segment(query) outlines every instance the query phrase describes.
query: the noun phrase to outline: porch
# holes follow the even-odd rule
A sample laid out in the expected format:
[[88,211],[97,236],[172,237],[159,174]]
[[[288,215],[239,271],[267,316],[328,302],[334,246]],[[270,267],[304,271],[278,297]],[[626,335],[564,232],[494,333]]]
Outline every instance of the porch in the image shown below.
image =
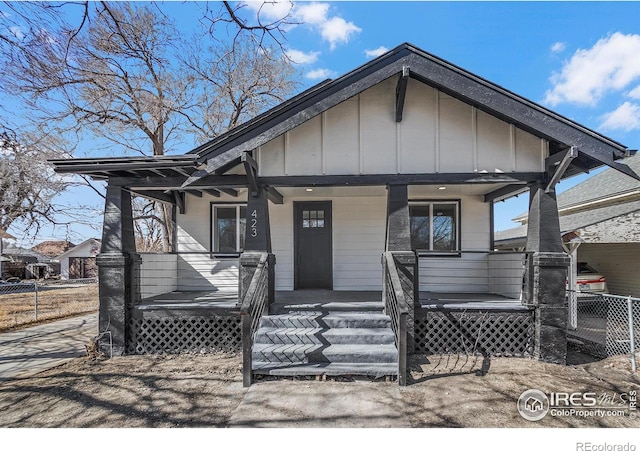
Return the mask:
[[[420,307],[415,307],[415,352],[426,354],[457,353],[499,355],[531,356],[533,351],[533,311],[523,306],[520,300],[493,293],[431,292],[420,292]],[[242,345],[241,317],[237,293],[220,291],[175,291],[145,298],[133,307],[129,329],[130,342],[128,348],[129,353],[142,354],[220,351],[240,352]],[[277,291],[266,315],[324,315],[333,314],[346,315],[353,314],[362,319],[365,314],[384,314],[381,291],[298,290],[294,291]],[[288,335],[299,337],[307,332],[289,331]],[[332,368],[321,367],[325,373]]]
[[[308,289],[310,290],[280,291],[275,292],[275,300],[270,309],[272,311],[279,311],[286,309],[312,310],[317,309],[337,309],[356,310],[382,306],[382,291],[343,291]],[[173,291],[144,299],[139,303],[135,305],[136,309],[146,311],[160,310],[169,311],[173,310],[180,311],[210,309],[238,312],[238,293],[219,291]],[[443,293],[421,291],[420,296],[420,308],[427,310],[458,310],[519,311],[529,310],[518,299],[509,298],[499,294],[489,293],[447,292]]]

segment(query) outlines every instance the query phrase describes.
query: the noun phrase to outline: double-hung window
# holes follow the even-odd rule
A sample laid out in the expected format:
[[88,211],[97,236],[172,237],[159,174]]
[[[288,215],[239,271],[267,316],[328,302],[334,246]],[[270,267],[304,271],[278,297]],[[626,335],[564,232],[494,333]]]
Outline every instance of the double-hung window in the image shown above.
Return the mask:
[[411,246],[413,250],[420,251],[454,252],[459,250],[459,202],[447,201],[421,202],[411,202],[409,206],[410,218]]
[[246,218],[246,205],[226,205],[213,205],[212,210],[212,214],[213,252],[222,253],[239,253],[243,251],[244,247]]

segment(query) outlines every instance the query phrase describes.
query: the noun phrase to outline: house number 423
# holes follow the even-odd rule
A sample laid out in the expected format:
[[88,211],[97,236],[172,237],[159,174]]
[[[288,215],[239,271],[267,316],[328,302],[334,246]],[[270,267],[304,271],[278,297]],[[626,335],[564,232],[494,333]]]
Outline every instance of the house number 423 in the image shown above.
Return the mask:
[[252,237],[256,237],[258,235],[257,226],[257,216],[258,218],[257,210],[254,209],[251,213],[250,226],[250,232]]

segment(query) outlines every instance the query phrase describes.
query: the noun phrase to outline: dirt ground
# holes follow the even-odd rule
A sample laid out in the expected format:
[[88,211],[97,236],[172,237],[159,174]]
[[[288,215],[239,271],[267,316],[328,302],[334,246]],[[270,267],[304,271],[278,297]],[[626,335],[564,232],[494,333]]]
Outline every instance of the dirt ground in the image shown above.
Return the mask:
[[[78,359],[30,378],[0,383],[0,426],[7,428],[130,428],[225,427],[249,390],[241,385],[241,358],[236,355],[212,355],[136,356],[118,357],[108,360]],[[341,384],[340,390],[344,392],[345,384],[356,397],[360,390],[392,393],[393,409],[404,413],[414,428],[439,427],[500,427],[601,427],[624,428],[640,426],[640,420],[629,417],[628,408],[624,417],[555,417],[548,415],[539,422],[526,421],[517,413],[516,402],[522,392],[533,387],[546,392],[594,392],[600,398],[619,403],[618,394],[640,389],[640,377],[631,373],[628,357],[617,357],[598,362],[565,366],[541,363],[534,360],[499,358],[487,362],[481,358],[434,356],[417,358],[413,363],[411,385],[399,388],[394,382],[346,379],[321,381],[311,380],[260,379],[256,384],[272,384],[273,389],[295,391],[303,387],[307,390]],[[315,424],[292,418],[288,426]]]
[[70,287],[59,287],[43,286],[38,289],[37,320],[35,314],[35,295],[33,291],[27,291],[20,293],[9,293],[0,291],[0,331],[8,330],[85,313],[97,312],[98,308],[98,283]]

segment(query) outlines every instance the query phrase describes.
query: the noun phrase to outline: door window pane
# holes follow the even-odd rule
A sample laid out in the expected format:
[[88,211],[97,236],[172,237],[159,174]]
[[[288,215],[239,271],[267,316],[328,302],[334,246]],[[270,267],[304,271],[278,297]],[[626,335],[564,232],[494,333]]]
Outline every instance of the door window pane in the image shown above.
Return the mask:
[[302,228],[324,228],[324,210],[303,210],[302,217]]

